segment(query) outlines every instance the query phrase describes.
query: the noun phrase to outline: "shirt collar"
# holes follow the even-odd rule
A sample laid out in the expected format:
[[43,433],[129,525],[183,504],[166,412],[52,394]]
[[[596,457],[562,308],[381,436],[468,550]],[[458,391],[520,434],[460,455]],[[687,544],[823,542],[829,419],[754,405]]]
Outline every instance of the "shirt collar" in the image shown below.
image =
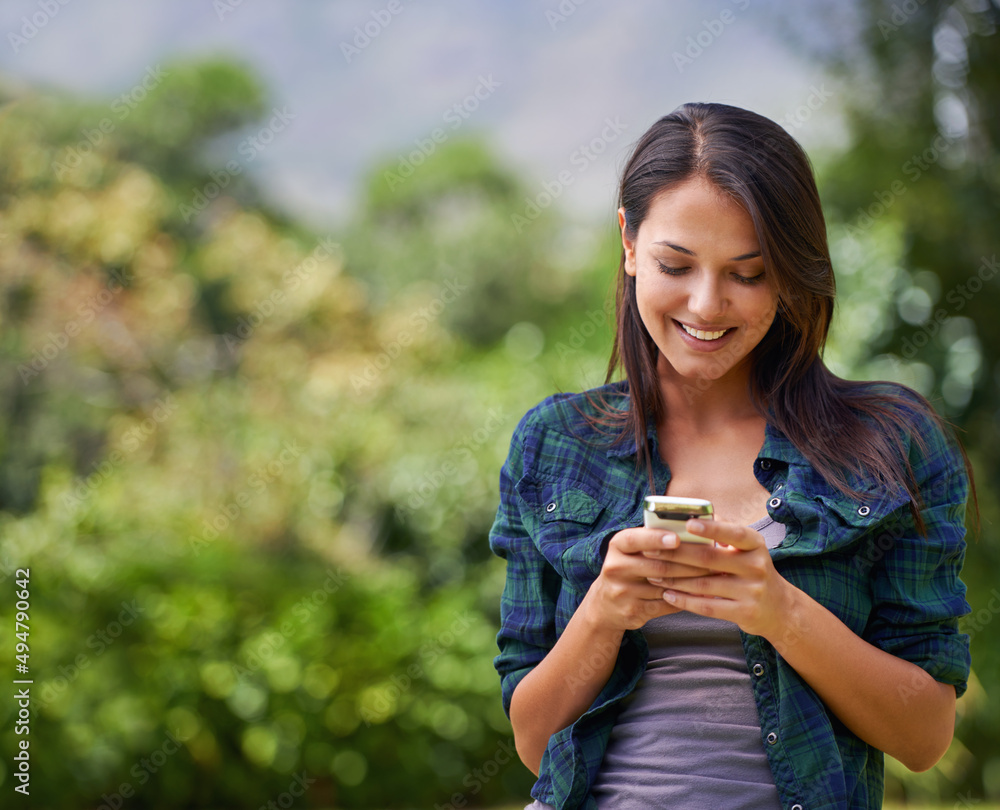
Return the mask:
[[[620,439],[620,441],[610,447],[607,451],[608,457],[624,457],[637,455],[638,449],[633,431],[629,432]],[[652,442],[655,447],[656,431],[656,425],[651,411],[647,411],[646,415],[647,433],[647,443]],[[626,394],[626,401],[630,404],[630,397]]]
[[765,439],[762,447],[758,454],[758,458],[762,459],[766,458],[790,464],[807,464],[803,455],[783,433],[768,421],[765,425]]
[[[761,449],[758,454],[759,459],[766,458],[788,464],[802,464],[807,463],[802,455],[788,438],[768,421],[765,426],[765,439]],[[607,456],[612,458],[633,456],[637,454],[638,450],[634,435],[630,433],[607,450]],[[647,411],[646,417],[647,425],[647,439],[655,448],[657,435],[655,422],[651,411]],[[626,392],[625,397],[626,401],[630,406],[630,397]]]

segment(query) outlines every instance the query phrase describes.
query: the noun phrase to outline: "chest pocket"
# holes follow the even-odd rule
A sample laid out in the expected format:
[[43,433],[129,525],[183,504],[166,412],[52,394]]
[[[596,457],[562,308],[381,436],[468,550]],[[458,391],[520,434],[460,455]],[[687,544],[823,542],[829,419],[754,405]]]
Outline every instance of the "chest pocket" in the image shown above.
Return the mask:
[[898,517],[894,513],[908,502],[907,498],[897,493],[872,490],[866,493],[866,497],[862,500],[849,499],[842,496],[817,496],[816,500],[821,504],[834,521],[829,527],[832,532],[850,542],[858,541],[871,533],[881,533],[888,526],[899,523]]
[[790,545],[775,549],[771,553],[782,575],[829,610],[859,636],[863,633],[874,604],[870,578],[872,567],[905,527],[899,509],[907,503],[905,497],[886,488],[869,487],[862,491],[862,498],[849,498],[838,492],[819,492],[808,498],[786,497],[786,504],[802,530]]
[[601,519],[606,509],[585,484],[571,481],[549,481],[524,478],[516,486],[522,501],[522,518],[539,550],[558,573],[575,587],[586,589],[600,568]]
[[781,491],[769,504],[769,510],[776,519],[796,527],[780,548],[772,551],[772,557],[781,558],[787,553],[792,556],[834,553],[856,554],[872,535],[881,535],[887,526],[898,522],[897,511],[909,501],[903,488],[866,483],[858,486],[859,497],[849,497],[835,490],[819,477],[818,473],[812,472],[810,476],[802,479],[791,476]]

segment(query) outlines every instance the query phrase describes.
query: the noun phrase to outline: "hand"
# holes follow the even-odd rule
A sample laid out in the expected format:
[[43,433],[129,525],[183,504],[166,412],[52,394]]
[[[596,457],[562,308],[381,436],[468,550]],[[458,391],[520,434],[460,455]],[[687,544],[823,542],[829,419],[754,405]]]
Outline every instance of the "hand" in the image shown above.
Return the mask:
[[663,589],[663,600],[675,607],[698,614],[734,622],[745,632],[771,639],[781,633],[794,588],[775,569],[762,534],[748,527],[723,521],[707,521],[689,520],[686,525],[690,533],[712,539],[719,545],[680,543],[673,549],[660,551],[661,558],[688,568],[706,570],[709,574],[702,576],[658,576],[649,578],[650,584]]
[[683,581],[690,578],[711,579],[713,572],[705,567],[662,558],[665,554],[679,545],[677,537],[674,533],[652,528],[631,528],[619,532],[611,538],[600,575],[591,586],[581,606],[590,621],[603,628],[621,631],[640,628],[652,618],[677,612],[682,608],[663,601],[664,587],[650,583],[650,578],[668,578],[672,581]]

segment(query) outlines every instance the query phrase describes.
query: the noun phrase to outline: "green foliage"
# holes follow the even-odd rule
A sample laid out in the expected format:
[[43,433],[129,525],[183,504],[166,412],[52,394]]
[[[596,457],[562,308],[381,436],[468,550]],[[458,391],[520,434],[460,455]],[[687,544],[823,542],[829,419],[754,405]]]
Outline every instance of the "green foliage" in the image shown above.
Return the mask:
[[[861,338],[855,345],[854,366],[868,376],[897,379],[918,388],[957,424],[976,471],[982,523],[981,536],[970,539],[963,576],[972,613],[961,625],[972,637],[973,679],[968,694],[959,704],[960,720],[952,749],[941,765],[926,774],[909,774],[900,766],[891,768],[887,794],[925,800],[1000,796],[1000,704],[986,697],[997,691],[1000,668],[1000,592],[996,587],[1000,558],[995,540],[1000,512],[990,495],[1000,487],[1000,393],[996,373],[1000,359],[1000,270],[996,227],[1000,189],[1000,117],[1000,53],[996,37],[1000,16],[995,3],[953,3],[942,0],[914,3],[867,0],[858,6],[860,39],[851,55],[831,65],[852,91],[841,96],[847,110],[852,145],[827,163],[820,185],[834,228],[840,286],[881,297],[865,308],[878,324],[866,330],[858,308],[847,316],[850,331]],[[891,283],[877,292],[872,286],[872,275]]]
[[[90,808],[121,795],[130,807],[255,807],[292,790],[297,776],[312,780],[298,806],[424,807],[464,800],[474,807],[526,794],[533,777],[512,757],[492,659],[503,568],[485,545],[496,506],[497,475],[516,422],[527,408],[555,390],[575,390],[603,383],[612,329],[606,300],[619,249],[614,231],[572,226],[551,209],[519,222],[529,191],[477,141],[448,141],[402,176],[403,154],[373,168],[355,218],[343,234],[313,234],[271,211],[243,171],[218,194],[204,194],[243,137],[270,116],[265,90],[238,64],[170,65],[120,116],[115,105],[32,94],[10,99],[0,113],[0,348],[0,582],[12,588],[14,568],[31,567],[32,793],[38,807]],[[842,374],[900,378],[932,393],[956,373],[977,381],[970,399],[946,398],[970,430],[967,443],[987,491],[997,474],[996,388],[968,360],[974,348],[993,369],[986,290],[918,356],[907,358],[901,344],[925,300],[943,296],[968,268],[948,268],[948,256],[972,257],[989,247],[988,217],[973,210],[989,187],[975,169],[937,167],[885,216],[861,228],[851,212],[871,195],[875,167],[899,164],[912,145],[886,137],[860,141],[826,183],[842,298],[828,359]],[[1000,670],[990,598],[999,562],[987,538],[970,548],[969,595],[976,670],[956,742],[942,766],[918,777],[890,768],[894,791],[933,797],[996,784],[997,707],[985,699]],[[13,705],[0,703],[2,750],[14,750]],[[0,762],[0,788],[12,790],[10,759]],[[859,132],[886,133],[858,111]],[[0,600],[0,621],[10,624],[13,599]],[[916,79],[906,98],[927,106]],[[986,526],[998,516],[984,497]]]
[[[185,223],[178,210],[209,180],[189,147],[261,113],[256,83],[233,68],[212,64],[172,68],[172,78],[93,148],[79,149],[81,131],[95,129],[109,108],[31,95],[8,106],[0,131],[2,378],[0,382],[0,574],[12,590],[14,568],[30,567],[33,797],[38,807],[83,808],[124,799],[131,807],[259,806],[293,788],[297,774],[313,779],[300,806],[426,806],[464,791],[474,804],[526,789],[531,777],[512,758],[494,670],[496,605],[502,571],[486,558],[485,539],[495,507],[494,483],[516,415],[552,385],[539,369],[515,379],[525,366],[504,342],[484,354],[469,348],[439,319],[433,283],[413,283],[375,310],[361,281],[348,275],[335,237],[307,235],[226,192]],[[434,309],[402,353],[366,380],[400,317],[409,322],[417,305]],[[158,132],[159,104],[189,111],[181,130]],[[13,704],[2,702],[3,750],[14,751]],[[0,766],[3,790],[14,789],[9,760]],[[455,463],[462,475],[440,482],[438,469]],[[13,601],[4,601],[1,619],[10,624]]]
[[[498,166],[484,146],[478,142],[458,141],[445,144],[415,166],[405,156],[387,161],[370,174],[364,208],[345,240],[348,267],[352,274],[367,281],[374,302],[405,301],[409,289],[426,289],[429,283],[459,290],[460,304],[444,308],[440,321],[448,328],[473,346],[489,346],[505,335],[513,320],[545,325],[556,323],[580,311],[593,297],[576,272],[559,260],[566,251],[556,218],[546,211],[532,219],[513,217],[525,208],[525,191],[517,180]],[[593,255],[580,262],[586,270],[595,267]],[[584,235],[584,249],[594,246],[593,236]],[[408,171],[400,171],[401,160]]]

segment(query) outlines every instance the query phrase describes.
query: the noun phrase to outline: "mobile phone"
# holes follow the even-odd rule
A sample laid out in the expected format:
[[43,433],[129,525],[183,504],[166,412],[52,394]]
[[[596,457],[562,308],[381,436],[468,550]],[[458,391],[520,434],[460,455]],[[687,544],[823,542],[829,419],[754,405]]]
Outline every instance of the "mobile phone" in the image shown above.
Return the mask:
[[714,541],[708,538],[693,535],[687,532],[685,526],[688,519],[712,520],[715,513],[711,501],[701,499],[664,496],[645,496],[644,501],[644,526],[648,528],[659,528],[676,532],[680,541],[713,545]]

